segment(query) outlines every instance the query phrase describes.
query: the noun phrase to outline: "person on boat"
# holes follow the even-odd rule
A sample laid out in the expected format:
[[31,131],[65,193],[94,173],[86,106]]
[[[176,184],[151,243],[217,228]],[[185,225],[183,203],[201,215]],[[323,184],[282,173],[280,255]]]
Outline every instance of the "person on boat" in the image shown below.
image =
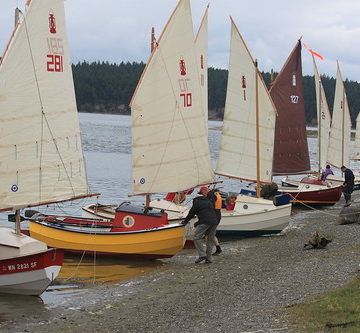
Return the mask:
[[345,201],[345,203],[344,207],[347,207],[351,205],[351,193],[353,192],[354,184],[354,177],[355,179],[353,172],[348,168],[342,165],[341,170],[344,174],[345,180],[343,184],[343,190]]
[[226,199],[226,210],[230,211],[233,210],[234,210],[236,202],[236,197],[231,196]]
[[[212,189],[214,190],[210,191],[209,190],[208,197],[213,203],[216,215],[218,219],[218,225],[220,222],[221,218],[222,198],[220,194],[218,189]],[[215,234],[214,240],[214,244],[216,248],[216,251],[212,254],[215,255],[219,255],[222,251],[219,241],[216,235]]]
[[[212,263],[212,251],[214,243],[214,239],[216,232],[218,221],[213,204],[208,197],[209,188],[204,186],[200,188],[198,194],[202,195],[193,199],[193,204],[188,214],[182,223],[186,225],[195,215],[198,217],[198,221],[195,223],[194,242],[196,248],[198,252],[199,256],[195,261],[196,264],[203,262],[208,263]],[[206,249],[204,249],[203,237],[207,236],[206,243]]]
[[326,165],[326,167],[325,171],[322,172],[321,179],[322,181],[326,181],[326,178],[330,175],[334,175],[333,171],[331,170],[330,165]]

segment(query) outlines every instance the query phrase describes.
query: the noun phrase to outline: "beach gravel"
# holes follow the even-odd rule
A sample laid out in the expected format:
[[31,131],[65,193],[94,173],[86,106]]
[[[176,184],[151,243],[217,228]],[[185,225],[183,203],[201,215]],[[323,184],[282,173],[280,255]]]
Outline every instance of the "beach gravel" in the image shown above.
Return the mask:
[[[293,227],[278,236],[250,238],[239,240],[224,240],[223,245],[224,252],[213,260],[213,264],[193,264],[196,257],[196,250],[184,250],[174,257],[163,261],[167,263],[151,274],[114,285],[100,286],[74,296],[64,304],[60,304],[45,314],[27,318],[25,321],[8,321],[0,324],[0,332],[145,332],[197,332],[301,332],[301,328],[292,326],[288,313],[288,308],[296,304],[311,300],[322,293],[345,285],[359,274],[360,252],[359,223],[340,225],[336,221],[343,204],[342,199],[335,207],[313,211],[296,210],[292,217]],[[333,237],[333,241],[324,249],[304,249],[304,244],[315,230],[327,236]]]

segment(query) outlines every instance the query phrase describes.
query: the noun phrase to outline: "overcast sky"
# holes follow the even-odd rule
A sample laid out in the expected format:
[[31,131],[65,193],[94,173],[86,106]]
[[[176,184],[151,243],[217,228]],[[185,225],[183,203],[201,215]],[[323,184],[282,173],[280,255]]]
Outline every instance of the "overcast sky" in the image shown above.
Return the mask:
[[[233,17],[254,58],[258,59],[260,69],[266,71],[274,70],[279,71],[300,35],[308,46],[323,56],[326,60],[318,61],[319,72],[336,77],[336,60],[339,60],[343,78],[360,81],[360,0],[303,0],[299,1],[279,0],[251,0],[192,0],[193,23],[196,30],[208,2],[210,2],[209,17],[209,65],[220,68],[227,68],[228,60],[230,25],[229,14]],[[158,36],[177,3],[177,0],[65,0],[65,6],[70,46],[73,62],[103,60],[117,63],[123,61],[146,61],[149,55],[150,31],[153,25]],[[0,21],[0,48],[3,50],[12,30],[13,22],[13,10],[17,5],[23,9],[24,0],[1,0]],[[303,48],[303,74],[312,75],[311,54]]]

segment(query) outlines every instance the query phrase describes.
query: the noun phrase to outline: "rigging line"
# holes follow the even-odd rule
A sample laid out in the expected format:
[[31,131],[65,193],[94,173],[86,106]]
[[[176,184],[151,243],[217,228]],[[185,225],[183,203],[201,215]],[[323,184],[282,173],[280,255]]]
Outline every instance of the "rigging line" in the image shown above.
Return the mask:
[[40,171],[39,194],[39,200],[41,203],[41,167],[42,163],[43,141],[43,133],[44,135],[43,126],[44,126],[43,122],[44,118],[49,131],[59,157],[65,171],[67,177],[70,184],[71,189],[74,195],[76,194],[67,169],[64,161],[62,157],[56,141],[55,139],[44,111],[42,99],[40,89],[35,63],[30,40],[27,24],[25,16],[21,10],[18,11],[23,15],[23,20],[30,53],[33,70],[39,99],[41,110],[42,117],[41,130],[40,158]]

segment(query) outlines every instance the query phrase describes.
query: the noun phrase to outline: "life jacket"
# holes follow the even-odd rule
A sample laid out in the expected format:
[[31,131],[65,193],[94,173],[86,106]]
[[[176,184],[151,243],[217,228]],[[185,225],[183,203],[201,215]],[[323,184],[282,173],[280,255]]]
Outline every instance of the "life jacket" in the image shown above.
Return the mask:
[[219,192],[214,192],[215,196],[216,196],[216,200],[214,204],[214,208],[217,209],[221,209],[222,207],[222,198]]

